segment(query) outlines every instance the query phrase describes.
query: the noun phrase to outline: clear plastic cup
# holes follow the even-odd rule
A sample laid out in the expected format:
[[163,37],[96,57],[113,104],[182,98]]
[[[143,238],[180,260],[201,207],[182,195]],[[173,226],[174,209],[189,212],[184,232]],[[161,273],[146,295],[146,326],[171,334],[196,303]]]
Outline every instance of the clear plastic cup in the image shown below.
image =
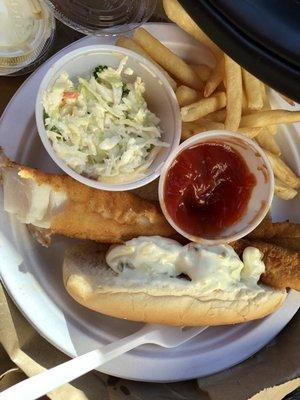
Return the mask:
[[18,75],[30,72],[42,62],[43,62],[49,51],[53,41],[55,29],[55,20],[53,15],[42,1],[34,0],[6,0],[0,6],[0,75]]
[[80,0],[45,0],[54,13],[57,19],[74,29],[85,34],[104,35],[118,34],[130,31],[136,28],[147,21],[154,11],[156,4],[156,0]]
[[[159,183],[159,199],[162,210],[166,218],[172,227],[183,236],[194,242],[199,242],[208,245],[213,245],[235,241],[245,236],[257,227],[269,211],[272,201],[274,193],[274,177],[272,168],[267,157],[260,147],[252,140],[239,134],[223,130],[218,130],[200,133],[183,142],[170,156],[166,162],[161,172]],[[227,144],[241,155],[249,169],[256,179],[256,183],[253,189],[244,215],[229,227],[214,236],[197,237],[186,232],[180,228],[169,214],[165,204],[164,191],[165,180],[170,167],[178,155],[184,150],[197,144],[214,141],[215,140]]]
[[[98,189],[114,191],[122,191],[129,190],[143,186],[154,180],[158,177],[163,166],[168,157],[179,145],[181,133],[181,122],[180,111],[176,97],[172,88],[162,72],[148,60],[137,54],[129,50],[120,47],[109,45],[94,45],[80,48],[67,54],[51,65],[48,71],[42,81],[37,95],[35,112],[38,131],[43,144],[49,155],[62,170],[73,178],[84,184]],[[73,170],[62,160],[57,156],[47,135],[44,123],[44,111],[42,103],[42,98],[43,92],[51,87],[63,71],[68,73],[71,80],[75,80],[79,76],[89,76],[97,65],[102,64],[117,68],[120,62],[126,55],[128,59],[126,66],[133,70],[132,81],[138,76],[145,82],[145,99],[150,110],[158,116],[162,130],[162,141],[169,143],[169,147],[164,147],[156,156],[152,163],[144,173],[144,176],[134,179],[133,181],[121,183],[107,183],[84,177]]]

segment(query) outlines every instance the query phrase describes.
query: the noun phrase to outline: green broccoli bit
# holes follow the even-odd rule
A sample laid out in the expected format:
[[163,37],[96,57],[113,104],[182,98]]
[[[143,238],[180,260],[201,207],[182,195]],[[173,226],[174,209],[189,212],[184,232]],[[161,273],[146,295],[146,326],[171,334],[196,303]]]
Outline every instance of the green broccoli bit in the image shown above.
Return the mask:
[[130,91],[129,88],[128,88],[126,83],[123,83],[122,90],[122,96],[128,95]]
[[100,65],[98,66],[94,69],[93,74],[96,80],[98,78],[98,74],[102,72],[103,71],[109,67],[105,65]]
[[50,130],[53,132],[61,134],[59,130],[56,126],[53,126]]

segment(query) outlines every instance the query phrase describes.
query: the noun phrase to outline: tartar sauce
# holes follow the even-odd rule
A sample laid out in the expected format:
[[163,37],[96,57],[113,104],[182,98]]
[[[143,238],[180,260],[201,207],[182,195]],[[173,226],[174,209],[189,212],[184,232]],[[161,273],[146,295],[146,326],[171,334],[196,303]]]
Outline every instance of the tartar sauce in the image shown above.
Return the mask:
[[159,276],[172,278],[177,277],[182,274],[188,276],[192,283],[200,284],[202,290],[209,291],[220,289],[218,290],[229,291],[238,286],[243,287],[256,286],[261,274],[265,271],[265,266],[262,260],[263,255],[260,250],[254,247],[248,247],[243,251],[242,261],[232,247],[228,245],[206,246],[195,243],[191,243],[185,246],[180,244],[174,240],[156,236],[150,237],[139,237],[126,242],[125,244],[116,246],[110,249],[106,256],[106,262],[119,276],[140,277],[146,274],[155,277]]

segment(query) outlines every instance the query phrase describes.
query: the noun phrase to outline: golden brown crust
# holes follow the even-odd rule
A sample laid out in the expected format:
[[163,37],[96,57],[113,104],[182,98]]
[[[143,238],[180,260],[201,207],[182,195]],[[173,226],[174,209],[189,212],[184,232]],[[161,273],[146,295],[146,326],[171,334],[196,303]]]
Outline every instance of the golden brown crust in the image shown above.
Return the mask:
[[259,241],[247,240],[240,240],[233,245],[235,250],[240,255],[246,246],[254,246],[264,253],[263,260],[266,267],[266,271],[261,277],[261,281],[265,284],[277,288],[291,288],[300,291],[300,251],[294,251],[280,247],[276,245]]
[[176,234],[172,227],[168,224],[161,211],[157,202],[152,202],[142,199],[136,195],[128,192],[112,192],[95,189],[82,184],[65,175],[49,174],[31,168],[19,166],[19,175],[25,179],[33,178],[38,185],[48,184],[56,191],[62,191],[67,193],[68,199],[68,204],[62,211],[54,217],[51,223],[51,229],[53,233],[84,239],[94,240],[99,242],[116,243],[141,235],[150,235],[173,236]]
[[291,237],[285,238],[279,237],[277,238],[273,238],[271,239],[271,243],[280,247],[288,249],[293,251],[300,252],[300,236],[299,238],[295,237]]
[[300,224],[294,223],[287,221],[273,223],[270,219],[266,218],[261,222],[259,226],[255,229],[247,236],[249,239],[260,240],[269,242],[273,239],[286,238],[300,238]]

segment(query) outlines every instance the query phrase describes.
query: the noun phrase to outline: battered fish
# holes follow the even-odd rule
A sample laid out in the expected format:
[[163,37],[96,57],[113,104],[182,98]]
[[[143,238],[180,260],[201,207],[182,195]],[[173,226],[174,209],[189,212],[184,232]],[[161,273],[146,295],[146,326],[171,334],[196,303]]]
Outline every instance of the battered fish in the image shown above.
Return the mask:
[[258,248],[263,254],[263,259],[266,268],[265,272],[261,277],[261,282],[267,285],[277,288],[291,288],[300,291],[300,252],[287,249],[273,244],[259,241],[246,240],[242,239],[232,244],[231,244],[239,255],[241,255],[244,249],[248,246],[252,246]]
[[2,173],[4,192],[4,207],[6,211],[16,216],[21,223],[30,224],[36,237],[45,245],[49,244],[51,234],[60,234],[70,237],[93,240],[104,243],[119,243],[125,240],[142,235],[156,235],[172,237],[177,235],[164,217],[157,202],[150,202],[128,192],[114,192],[104,191],[88,187],[65,175],[51,174],[13,163],[5,157],[2,151],[0,158],[0,169]]
[[291,223],[288,221],[274,223],[269,219],[267,218],[262,221],[258,227],[251,232],[248,236],[249,238],[257,240],[261,240],[269,242],[277,241],[282,238],[286,238],[287,239],[292,238],[292,239],[296,238],[300,238],[300,224],[295,223]]

